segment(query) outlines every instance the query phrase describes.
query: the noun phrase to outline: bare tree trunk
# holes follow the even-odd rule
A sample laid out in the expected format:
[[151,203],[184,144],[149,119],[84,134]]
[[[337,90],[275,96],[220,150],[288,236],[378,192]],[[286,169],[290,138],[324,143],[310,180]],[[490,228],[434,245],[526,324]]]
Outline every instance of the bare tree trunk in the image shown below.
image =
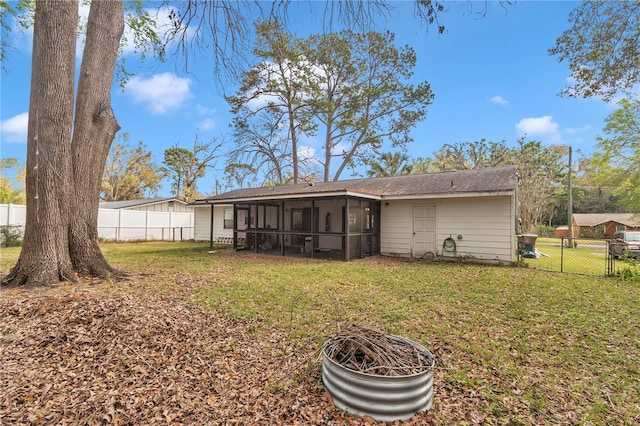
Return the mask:
[[72,190],[71,167],[71,129],[73,114],[76,32],[78,17],[78,1],[65,1],[43,0],[37,2],[35,16],[28,130],[26,185],[27,201],[27,213],[23,247],[17,263],[3,282],[21,285],[44,285],[66,280],[76,280],[68,250],[69,199]]
[[85,47],[80,71],[72,147],[74,190],[69,233],[69,249],[74,268],[81,274],[104,278],[113,271],[101,252],[98,242],[98,231],[97,227],[99,204],[99,196],[105,163],[116,132],[120,129],[111,107],[111,90],[120,41],[124,29],[123,0],[92,1],[88,20]]
[[98,243],[97,220],[102,172],[115,134],[120,128],[113,114],[110,95],[120,40],[124,29],[123,0],[96,0],[91,3],[83,59],[81,67],[74,115],[75,46],[78,18],[78,1],[38,0],[36,5],[27,155],[27,214],[24,243],[18,262],[4,280],[3,284],[30,285],[45,285],[63,281],[76,281],[76,273],[104,278],[114,271],[101,253]]

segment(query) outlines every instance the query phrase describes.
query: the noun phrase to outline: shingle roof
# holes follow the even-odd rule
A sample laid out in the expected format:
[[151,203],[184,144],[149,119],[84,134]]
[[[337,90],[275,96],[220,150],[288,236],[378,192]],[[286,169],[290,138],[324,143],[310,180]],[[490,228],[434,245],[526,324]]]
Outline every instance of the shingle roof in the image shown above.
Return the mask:
[[230,202],[234,201],[277,198],[340,195],[358,195],[377,199],[428,196],[450,194],[510,192],[515,190],[517,186],[517,179],[515,166],[500,167],[425,174],[346,180],[331,182],[321,182],[269,187],[238,189],[197,201],[196,204]]
[[99,204],[100,208],[111,209],[123,209],[141,206],[146,205],[150,205],[160,203],[167,201],[175,201],[180,203],[187,204],[187,203],[181,200],[174,198],[153,198],[151,199],[141,199],[121,201],[103,202]]
[[631,227],[636,227],[640,226],[640,219],[638,215],[631,213],[577,213],[573,215],[573,219],[578,226],[583,226],[590,227],[600,225],[609,222],[614,222]]

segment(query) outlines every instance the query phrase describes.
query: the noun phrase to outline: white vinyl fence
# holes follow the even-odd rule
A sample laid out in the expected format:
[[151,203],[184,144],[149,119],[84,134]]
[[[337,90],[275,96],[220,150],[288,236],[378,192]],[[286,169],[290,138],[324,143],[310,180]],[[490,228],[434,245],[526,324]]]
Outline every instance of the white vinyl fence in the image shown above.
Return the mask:
[[[99,209],[98,218],[98,233],[100,238],[113,241],[148,240],[169,240],[173,241],[190,240],[194,238],[194,213],[146,211],[117,209]],[[26,205],[0,204],[0,226],[11,226],[23,231],[26,221]]]

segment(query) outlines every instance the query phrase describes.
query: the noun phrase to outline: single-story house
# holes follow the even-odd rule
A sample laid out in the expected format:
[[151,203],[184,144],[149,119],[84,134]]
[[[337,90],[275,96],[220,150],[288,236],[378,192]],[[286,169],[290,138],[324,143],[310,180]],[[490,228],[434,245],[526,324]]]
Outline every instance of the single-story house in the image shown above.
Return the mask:
[[461,257],[496,263],[511,263],[517,261],[516,242],[517,179],[515,166],[438,173],[307,183],[294,185],[240,189],[195,201],[195,239],[232,243],[234,248],[299,256],[340,259],[347,261],[377,254],[420,258]]
[[640,230],[640,215],[632,213],[577,213],[572,215],[572,227],[573,235],[577,237],[584,237],[605,238],[610,239],[616,231],[623,230]]
[[99,208],[104,209],[118,209],[145,211],[178,212],[190,213],[193,212],[193,207],[186,202],[175,198],[149,198],[147,199],[141,199],[121,201],[104,202],[100,202]]

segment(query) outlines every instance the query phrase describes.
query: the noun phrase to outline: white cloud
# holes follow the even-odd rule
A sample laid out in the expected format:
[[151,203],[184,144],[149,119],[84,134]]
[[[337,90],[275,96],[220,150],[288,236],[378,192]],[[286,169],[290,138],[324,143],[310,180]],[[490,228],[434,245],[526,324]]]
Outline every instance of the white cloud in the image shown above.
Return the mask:
[[584,132],[590,131],[593,127],[590,125],[585,125],[585,126],[578,128],[566,128],[561,131],[566,134],[573,135]]
[[197,112],[201,115],[212,115],[216,113],[217,111],[216,109],[210,108],[199,104],[196,106]]
[[558,143],[562,141],[559,132],[559,125],[553,121],[553,116],[543,116],[541,117],[537,117],[525,118],[516,124],[516,129],[521,136],[524,135],[534,137],[543,137],[550,143]]
[[138,77],[134,77],[130,79],[126,86],[126,91],[133,96],[135,102],[145,104],[153,114],[163,114],[175,109],[180,108],[192,95],[190,89],[191,81],[186,78],[181,78],[172,73],[160,73],[148,79]]
[[507,104],[509,103],[506,99],[499,95],[497,95],[490,98],[490,102],[497,104]]
[[28,116],[28,112],[22,113],[4,120],[0,124],[0,130],[3,140],[10,143],[27,143]]
[[198,129],[204,131],[212,130],[216,128],[217,127],[217,123],[215,119],[211,118],[206,118],[198,123],[197,126]]
[[303,145],[298,148],[298,159],[301,163],[306,164],[320,164],[316,156],[316,149],[310,146]]

